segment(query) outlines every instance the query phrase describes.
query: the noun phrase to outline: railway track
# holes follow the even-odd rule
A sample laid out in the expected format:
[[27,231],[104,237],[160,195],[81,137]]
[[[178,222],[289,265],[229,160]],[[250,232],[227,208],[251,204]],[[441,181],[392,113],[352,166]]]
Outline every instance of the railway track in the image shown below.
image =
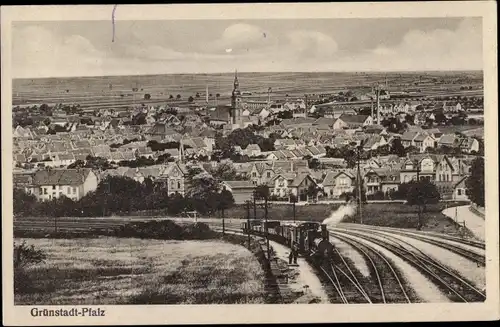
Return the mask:
[[[486,262],[485,256],[459,246],[454,245],[449,243],[415,235],[410,236],[409,234],[394,231],[388,232],[378,230],[376,231],[372,230],[369,232],[379,235],[388,235],[385,233],[389,233],[412,238],[424,242],[446,249],[467,259],[479,265],[484,267]],[[367,231],[367,229],[361,228],[352,228],[361,231]]]
[[427,231],[406,230],[399,228],[389,227],[385,227],[369,225],[364,225],[348,223],[344,223],[340,225],[352,228],[372,230],[378,230],[397,233],[403,233],[407,235],[423,237],[430,238],[438,238],[444,240],[452,241],[452,242],[484,250],[485,248],[485,243],[483,242],[467,239],[446,234]]
[[372,291],[373,300],[377,303],[411,303],[413,302],[408,294],[412,292],[402,281],[393,264],[378,251],[355,240],[345,237],[338,233],[332,232],[332,234],[340,240],[350,245],[364,256],[369,263],[372,279],[372,283],[379,286]]
[[[330,298],[333,303],[342,303],[346,304],[351,303],[372,303],[371,299],[361,285],[356,276],[340,253],[338,252],[339,259],[338,262],[344,265],[344,267],[340,267],[331,260],[318,265],[318,269],[324,274],[324,278],[326,282],[326,288],[330,290],[330,294],[336,294]],[[239,229],[225,227],[226,232],[241,235],[247,235]],[[221,233],[222,229],[220,224],[211,228]],[[269,233],[270,236],[275,236],[275,233]],[[277,242],[280,243],[288,247],[288,244],[284,244],[283,242]],[[256,235],[259,237],[266,237],[263,235]],[[254,236],[256,234],[250,234]],[[348,274],[345,270],[349,272]]]
[[340,258],[340,262],[346,269],[349,273],[350,274],[345,273],[342,268],[338,267],[337,267],[340,272],[345,275],[346,278],[348,278],[361,294],[365,299],[368,303],[373,303],[370,297],[364,289],[364,288],[360,282],[359,279],[348,264],[343,256],[337,248],[334,249],[336,255]]
[[[435,283],[449,299],[455,302],[481,302],[486,299],[486,295],[469,282],[455,272],[436,261],[404,241],[391,239],[389,236],[379,236],[367,235],[359,231],[345,230],[340,230],[340,233],[349,236],[354,236],[376,244],[392,252],[411,264],[420,271],[432,279]],[[339,233],[338,228],[335,232]]]

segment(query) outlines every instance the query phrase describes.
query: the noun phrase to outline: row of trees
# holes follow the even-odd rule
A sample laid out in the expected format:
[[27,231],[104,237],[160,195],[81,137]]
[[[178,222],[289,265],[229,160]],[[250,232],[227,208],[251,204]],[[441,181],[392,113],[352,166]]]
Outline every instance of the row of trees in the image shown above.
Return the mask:
[[221,188],[219,180],[206,173],[195,170],[190,170],[187,182],[189,186],[184,196],[178,193],[169,195],[168,189],[161,184],[155,183],[149,178],[140,183],[128,177],[108,176],[100,182],[96,190],[87,194],[77,202],[63,196],[49,201],[39,202],[33,195],[27,194],[24,190],[14,189],[14,214],[28,216],[49,216],[53,217],[74,216],[109,216],[115,214],[122,214],[148,210],[164,210],[171,215],[177,215],[187,211],[195,210],[201,214],[214,215],[218,212],[230,208],[234,203],[234,199],[230,191]]
[[258,128],[254,126],[249,126],[243,129],[236,129],[226,136],[217,135],[215,142],[215,155],[218,159],[233,158],[236,156],[234,148],[236,145],[245,150],[249,144],[258,144],[262,152],[275,151],[274,145],[275,139],[271,137],[270,138],[266,138],[255,133]]

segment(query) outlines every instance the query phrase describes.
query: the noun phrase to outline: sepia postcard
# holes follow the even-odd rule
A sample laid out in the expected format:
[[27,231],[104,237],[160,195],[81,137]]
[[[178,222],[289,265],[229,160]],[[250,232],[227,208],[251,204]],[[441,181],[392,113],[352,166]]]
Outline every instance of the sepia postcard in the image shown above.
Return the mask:
[[490,1],[425,2],[28,6],[1,7],[3,324],[12,326],[362,322],[479,321],[500,319],[499,286],[497,32],[496,2]]

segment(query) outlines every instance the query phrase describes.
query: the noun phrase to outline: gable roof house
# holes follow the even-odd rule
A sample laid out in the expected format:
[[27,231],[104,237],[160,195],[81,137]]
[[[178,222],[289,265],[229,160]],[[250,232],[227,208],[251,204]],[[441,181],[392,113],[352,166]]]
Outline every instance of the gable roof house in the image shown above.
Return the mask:
[[355,177],[350,171],[346,170],[342,170],[340,171],[329,171],[326,175],[322,182],[323,192],[327,198],[338,198],[344,193],[348,193],[353,191],[355,186],[354,185]]
[[64,195],[76,201],[80,199],[88,193],[95,190],[98,184],[98,179],[96,174],[90,169],[44,169],[34,173],[31,187],[35,196],[41,201],[50,200]]
[[373,121],[372,117],[368,115],[350,115],[342,114],[335,122],[333,126],[334,129],[356,129],[361,128],[364,126],[370,125],[374,122]]

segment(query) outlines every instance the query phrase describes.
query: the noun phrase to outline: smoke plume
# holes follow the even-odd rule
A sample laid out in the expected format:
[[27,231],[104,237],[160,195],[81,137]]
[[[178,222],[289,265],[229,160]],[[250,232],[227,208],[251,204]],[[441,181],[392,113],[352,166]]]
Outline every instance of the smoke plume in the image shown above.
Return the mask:
[[355,214],[356,212],[356,206],[352,204],[346,204],[348,205],[343,205],[338,208],[337,210],[332,212],[329,217],[324,220],[323,224],[329,225],[327,226],[332,227],[340,223],[345,216],[351,216]]

